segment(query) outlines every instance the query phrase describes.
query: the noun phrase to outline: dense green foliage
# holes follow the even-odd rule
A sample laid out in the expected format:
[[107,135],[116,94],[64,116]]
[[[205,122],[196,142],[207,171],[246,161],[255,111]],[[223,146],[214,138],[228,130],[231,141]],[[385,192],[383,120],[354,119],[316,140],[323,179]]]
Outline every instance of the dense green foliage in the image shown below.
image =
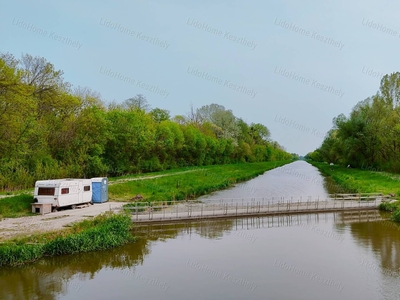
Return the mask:
[[383,211],[392,212],[394,213],[391,216],[391,220],[395,221],[396,222],[400,222],[400,201],[395,201],[397,202],[384,202],[379,205],[379,209]]
[[0,243],[0,266],[12,265],[11,266],[15,265],[19,265],[27,262],[31,262],[43,257],[43,246],[40,244],[37,245],[33,244],[21,244],[23,245],[15,244],[7,244],[1,245]]
[[124,244],[132,239],[132,237],[129,231],[132,222],[129,216],[123,215],[115,215],[111,217],[106,217],[101,215],[92,221],[82,221],[86,224],[77,225],[84,228],[81,232],[65,236],[62,236],[50,241],[44,245],[44,255],[52,256],[66,254],[72,254],[76,253],[100,250],[104,250]]
[[6,265],[16,265],[36,260],[44,256],[51,256],[84,252],[104,250],[119,246],[127,243],[133,240],[130,230],[132,225],[132,221],[128,215],[121,214],[117,215],[111,214],[104,214],[96,217],[92,220],[86,220],[76,224],[69,230],[48,234],[39,235],[11,242],[0,244],[0,267]]
[[396,222],[400,222],[400,208],[398,208],[392,215],[391,219]]
[[128,99],[120,104],[112,103],[105,105],[98,94],[87,88],[74,88],[62,78],[63,73],[43,58],[25,55],[19,60],[8,54],[0,55],[0,190],[13,190],[32,187],[35,181],[41,179],[74,177],[113,176],[163,170],[186,166],[197,166],[244,162],[256,162],[291,159],[291,156],[280,145],[269,138],[269,130],[262,124],[248,124],[220,105],[214,104],[204,106],[198,109],[192,108],[188,116],[176,116],[172,119],[167,110],[157,108],[151,109],[145,97],[140,95]]
[[353,109],[349,117],[342,114],[333,119],[333,127],[327,134],[320,148],[313,152],[308,154],[307,157],[315,161],[320,161],[331,162],[363,169],[373,171],[379,171],[400,172],[400,72],[386,75],[382,78],[380,88],[376,95],[358,103]]
[[[175,175],[149,179],[128,181],[118,184],[109,186],[109,196],[114,200],[129,200],[133,194],[139,193],[143,196],[145,201],[162,201],[192,199],[204,195],[213,191],[224,189],[238,182],[247,180],[258,176],[266,171],[290,162],[288,161],[269,162],[241,164],[234,164],[219,166],[208,166],[200,168],[194,168],[183,173],[179,173]],[[254,191],[248,190],[249,198]]]
[[[327,134],[321,146],[313,152],[307,154],[306,158],[313,161],[326,162],[342,165],[349,165],[353,168],[359,168],[363,170],[356,170],[348,168],[336,172],[336,166],[333,168],[335,172],[330,171],[330,167],[325,164],[325,172],[331,172],[335,181],[345,187],[356,191],[392,193],[400,196],[399,176],[382,171],[400,173],[400,72],[383,76],[378,93],[358,103],[353,109],[349,117],[341,114],[333,120],[333,127]],[[395,221],[400,222],[400,210],[398,203],[382,203],[379,209],[394,212],[391,218]]]
[[400,206],[399,208],[400,202],[396,201],[398,202],[383,202],[379,205],[379,209],[383,211],[391,212],[395,211],[400,208]]
[[32,195],[26,194],[21,195],[14,196],[12,197],[0,198],[0,220],[3,218],[13,218],[31,214],[31,204],[33,201]]

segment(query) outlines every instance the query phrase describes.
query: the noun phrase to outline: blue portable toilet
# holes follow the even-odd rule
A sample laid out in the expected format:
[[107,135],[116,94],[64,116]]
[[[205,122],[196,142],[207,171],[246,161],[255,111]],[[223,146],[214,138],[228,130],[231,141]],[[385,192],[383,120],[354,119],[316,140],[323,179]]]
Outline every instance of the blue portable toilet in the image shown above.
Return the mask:
[[108,178],[104,177],[99,177],[97,178],[92,178],[92,202],[95,203],[100,203],[107,202],[108,200]]

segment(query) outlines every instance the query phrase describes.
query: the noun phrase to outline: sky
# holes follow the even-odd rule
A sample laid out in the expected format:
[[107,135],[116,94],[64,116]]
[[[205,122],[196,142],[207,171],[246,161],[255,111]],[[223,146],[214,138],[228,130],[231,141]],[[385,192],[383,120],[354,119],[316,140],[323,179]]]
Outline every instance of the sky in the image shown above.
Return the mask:
[[327,131],[332,128],[332,119],[342,113],[348,115],[357,103],[377,93],[382,75],[400,71],[400,61],[397,56],[400,43],[400,24],[398,17],[400,2],[387,0],[379,1],[312,1],[308,0],[260,1],[213,0],[193,1],[182,0],[84,1],[18,1],[3,1],[0,13],[0,52],[9,52],[18,58],[25,53],[46,58],[58,70],[64,71],[64,79],[74,86],[88,87],[100,93],[105,102],[121,102],[138,94],[144,94],[151,106],[169,110],[172,116],[188,114],[191,104],[196,108],[213,103],[221,104],[248,123],[261,123],[268,127],[272,137],[289,152],[304,155],[320,146]]

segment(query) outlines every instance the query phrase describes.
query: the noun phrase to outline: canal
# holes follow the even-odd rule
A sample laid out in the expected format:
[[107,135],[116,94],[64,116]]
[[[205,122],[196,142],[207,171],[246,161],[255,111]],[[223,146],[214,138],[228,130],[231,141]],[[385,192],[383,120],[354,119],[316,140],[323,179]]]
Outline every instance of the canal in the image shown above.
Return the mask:
[[329,178],[323,177],[317,168],[304,161],[297,161],[292,163],[276,168],[264,173],[264,174],[244,183],[240,183],[231,188],[222,191],[218,191],[205,196],[200,197],[199,199],[206,202],[211,199],[224,199],[261,198],[275,199],[277,201],[283,199],[288,200],[301,197],[306,200],[308,197],[324,199],[330,194],[347,192],[342,189]]
[[[23,267],[0,269],[0,299],[172,299],[176,300],[199,299],[390,299],[399,299],[400,259],[400,233],[398,225],[387,220],[387,216],[377,211],[345,212],[220,220],[183,222],[167,224],[138,225],[133,233],[139,237],[136,243],[107,251],[43,259]],[[241,193],[246,196],[251,190],[256,196],[272,192],[277,197],[298,194],[323,196],[334,191],[335,185],[329,182],[312,166],[304,162],[295,162],[282,169],[274,169],[255,179],[225,191],[212,194],[211,198],[229,198]]]

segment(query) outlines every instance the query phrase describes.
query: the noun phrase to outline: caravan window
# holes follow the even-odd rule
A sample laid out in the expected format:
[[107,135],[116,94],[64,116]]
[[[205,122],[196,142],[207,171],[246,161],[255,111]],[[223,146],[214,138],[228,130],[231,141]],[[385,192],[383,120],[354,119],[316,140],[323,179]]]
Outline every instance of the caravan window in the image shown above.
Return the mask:
[[68,194],[69,192],[69,188],[62,188],[61,190],[61,194]]
[[38,195],[44,195],[53,196],[55,193],[55,188],[51,188],[39,187],[38,191]]
[[90,191],[90,186],[84,186],[84,191]]

